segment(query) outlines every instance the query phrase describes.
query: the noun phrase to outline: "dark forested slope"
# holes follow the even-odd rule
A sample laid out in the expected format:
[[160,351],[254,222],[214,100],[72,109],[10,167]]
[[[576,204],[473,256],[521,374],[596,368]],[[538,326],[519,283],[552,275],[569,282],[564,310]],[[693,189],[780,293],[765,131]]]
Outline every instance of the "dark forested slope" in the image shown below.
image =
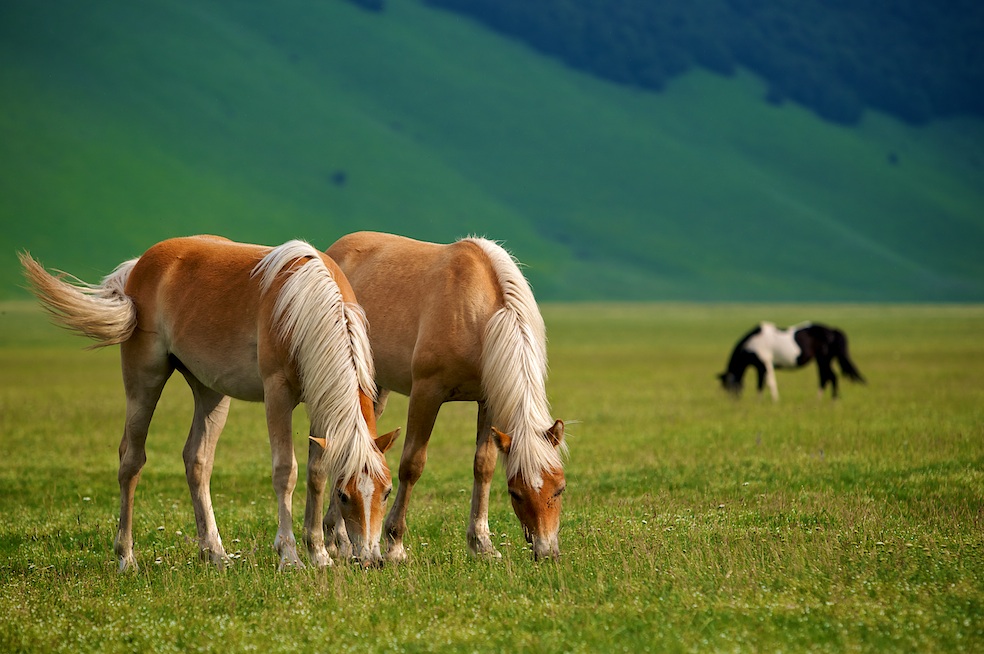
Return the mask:
[[769,81],[768,101],[778,103],[788,98],[811,109],[825,119],[844,124],[857,123],[865,108],[879,109],[914,124],[956,114],[984,115],[984,3],[974,0],[947,0],[935,4],[919,0],[874,0],[867,2],[838,0],[540,0],[426,0],[430,4],[467,14],[575,67],[621,83],[659,90],[667,80],[697,65],[725,75],[741,65],[761,75]]

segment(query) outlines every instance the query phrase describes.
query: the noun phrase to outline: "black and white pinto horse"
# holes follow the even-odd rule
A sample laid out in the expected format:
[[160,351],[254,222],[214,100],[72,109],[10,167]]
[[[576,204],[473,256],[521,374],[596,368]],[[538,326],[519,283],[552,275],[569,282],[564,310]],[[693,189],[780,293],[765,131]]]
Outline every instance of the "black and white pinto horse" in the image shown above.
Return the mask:
[[846,336],[842,331],[819,324],[809,322],[782,329],[770,322],[762,322],[739,340],[731,355],[726,372],[719,375],[723,387],[736,395],[741,395],[743,374],[749,366],[755,367],[758,375],[758,392],[763,392],[763,386],[767,383],[774,402],[779,399],[775,375],[775,368],[800,368],[816,358],[819,371],[819,389],[818,396],[822,397],[827,383],[831,382],[833,399],[838,397],[838,379],[831,366],[832,361],[836,359],[843,375],[855,382],[866,383],[849,357]]

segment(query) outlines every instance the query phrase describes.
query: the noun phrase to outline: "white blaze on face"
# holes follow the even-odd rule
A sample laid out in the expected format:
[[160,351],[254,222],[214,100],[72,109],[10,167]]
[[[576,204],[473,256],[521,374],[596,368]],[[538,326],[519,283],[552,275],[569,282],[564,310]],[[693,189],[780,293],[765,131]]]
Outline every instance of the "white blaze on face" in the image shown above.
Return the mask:
[[362,473],[360,475],[357,487],[362,499],[362,506],[364,513],[364,531],[361,535],[363,540],[363,546],[367,546],[371,540],[371,530],[372,526],[371,519],[371,514],[373,498],[375,490],[375,484],[370,474]]

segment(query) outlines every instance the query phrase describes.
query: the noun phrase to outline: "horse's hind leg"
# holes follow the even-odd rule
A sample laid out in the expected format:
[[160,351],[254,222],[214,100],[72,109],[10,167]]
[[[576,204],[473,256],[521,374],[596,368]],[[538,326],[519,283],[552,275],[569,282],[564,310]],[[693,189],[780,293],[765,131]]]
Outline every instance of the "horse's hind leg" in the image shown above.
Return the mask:
[[498,456],[498,450],[491,436],[491,418],[485,402],[479,402],[476,448],[474,463],[474,481],[471,505],[470,521],[467,532],[468,547],[474,554],[498,558],[502,555],[496,550],[492,542],[488,519],[488,510],[490,487]]
[[230,402],[229,397],[205,387],[201,382],[189,373],[182,371],[193,392],[195,405],[194,417],[183,452],[186,474],[194,510],[200,551],[203,558],[207,558],[222,569],[228,560],[217,529],[210,494],[210,480],[213,467],[216,445],[227,418]]
[[821,357],[817,356],[817,361],[820,380],[820,385],[818,393],[818,397],[822,398],[827,382],[831,382],[832,392],[832,398],[835,399],[838,397],[838,380],[831,366],[831,359],[826,357]]
[[136,569],[137,565],[134,557],[132,529],[134,496],[142,468],[146,461],[145,445],[151,419],[165,384],[173,370],[166,353],[161,350],[151,334],[137,332],[130,340],[121,344],[121,354],[123,377],[126,396],[126,420],[119,450],[120,521],[113,549],[119,558],[119,570]]

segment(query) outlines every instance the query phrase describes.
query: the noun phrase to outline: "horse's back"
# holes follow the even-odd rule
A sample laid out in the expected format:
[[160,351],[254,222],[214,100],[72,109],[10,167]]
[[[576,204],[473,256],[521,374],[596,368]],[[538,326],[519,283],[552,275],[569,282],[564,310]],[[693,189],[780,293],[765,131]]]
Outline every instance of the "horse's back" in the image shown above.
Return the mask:
[[463,399],[476,399],[480,391],[481,342],[485,326],[491,317],[502,305],[502,294],[492,264],[480,247],[468,240],[440,245],[389,234],[360,231],[341,238],[326,251],[346,275],[367,315],[380,385],[408,394],[414,379],[441,374]]
[[392,294],[423,286],[421,295],[430,296],[436,292],[451,289],[472,295],[479,294],[500,296],[491,263],[478,246],[468,241],[440,244],[425,242],[391,234],[371,232],[357,232],[340,238],[325,253],[340,266],[356,290],[366,289],[375,294],[384,294],[386,289],[399,289]]
[[138,309],[138,328],[151,331],[157,327],[156,321],[167,316],[209,316],[212,322],[234,313],[256,314],[257,281],[250,278],[251,270],[269,249],[262,246],[237,243],[216,237],[205,236],[168,239],[152,246],[139,258],[127,282],[126,293],[136,301]]

